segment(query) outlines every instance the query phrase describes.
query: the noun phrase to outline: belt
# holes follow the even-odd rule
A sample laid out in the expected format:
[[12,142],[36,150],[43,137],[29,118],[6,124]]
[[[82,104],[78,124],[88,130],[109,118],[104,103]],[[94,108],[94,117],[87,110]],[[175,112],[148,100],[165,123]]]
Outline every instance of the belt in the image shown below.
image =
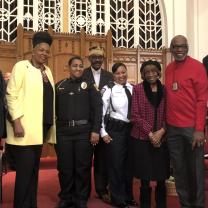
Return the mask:
[[77,120],[63,121],[57,121],[59,120],[56,121],[57,125],[62,126],[66,126],[71,127],[84,125],[88,124],[88,120]]

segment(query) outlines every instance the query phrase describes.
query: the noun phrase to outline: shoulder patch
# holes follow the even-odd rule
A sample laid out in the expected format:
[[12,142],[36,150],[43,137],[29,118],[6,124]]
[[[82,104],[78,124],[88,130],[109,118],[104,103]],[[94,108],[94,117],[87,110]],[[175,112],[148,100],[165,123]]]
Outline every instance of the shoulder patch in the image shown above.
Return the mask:
[[100,92],[101,94],[102,97],[103,95],[106,90],[106,88],[102,88]]
[[62,88],[61,87],[61,86],[67,79],[68,78],[64,79],[56,84],[56,89]]

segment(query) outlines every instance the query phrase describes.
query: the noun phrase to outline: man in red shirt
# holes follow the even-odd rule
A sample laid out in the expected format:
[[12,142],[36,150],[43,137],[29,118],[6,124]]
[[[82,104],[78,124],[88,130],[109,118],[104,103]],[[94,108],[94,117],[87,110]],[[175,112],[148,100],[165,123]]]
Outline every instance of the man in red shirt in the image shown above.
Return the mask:
[[187,55],[188,51],[188,43],[186,37],[179,35],[173,38],[170,46],[170,50],[175,60],[167,66],[165,74],[165,83],[167,94],[167,111],[166,115],[167,123],[167,140],[173,167],[177,193],[178,193],[180,202],[182,208],[204,208],[205,204],[204,189],[204,164],[203,157],[204,135],[204,131],[206,112],[206,106],[208,95],[208,85],[206,73],[203,64]]

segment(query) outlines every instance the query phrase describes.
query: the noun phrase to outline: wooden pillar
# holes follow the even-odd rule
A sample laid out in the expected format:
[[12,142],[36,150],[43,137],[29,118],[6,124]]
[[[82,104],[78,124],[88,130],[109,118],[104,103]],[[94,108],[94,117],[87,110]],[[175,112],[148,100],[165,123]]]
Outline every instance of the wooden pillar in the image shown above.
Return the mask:
[[17,61],[23,60],[24,56],[24,50],[23,52],[24,48],[24,32],[23,28],[21,24],[19,24],[17,28],[17,32],[16,47],[16,52],[17,56],[16,57]]
[[112,38],[112,34],[111,30],[108,30],[106,37],[106,42],[107,40],[106,47],[106,63],[108,71],[110,70],[108,69],[111,69],[113,62],[113,53]]
[[[54,49],[54,42],[55,42],[53,37],[54,33],[53,29],[50,25],[48,28],[48,31],[47,31],[51,36],[53,40],[53,42],[50,49],[50,56],[48,60],[48,65],[50,68],[53,74],[55,74],[54,59],[53,57],[54,53],[53,55]],[[55,81],[55,76],[54,79]]]
[[85,40],[86,42],[85,38],[86,38],[85,30],[82,28],[80,32],[80,55],[83,60],[85,59],[86,51],[86,45]]

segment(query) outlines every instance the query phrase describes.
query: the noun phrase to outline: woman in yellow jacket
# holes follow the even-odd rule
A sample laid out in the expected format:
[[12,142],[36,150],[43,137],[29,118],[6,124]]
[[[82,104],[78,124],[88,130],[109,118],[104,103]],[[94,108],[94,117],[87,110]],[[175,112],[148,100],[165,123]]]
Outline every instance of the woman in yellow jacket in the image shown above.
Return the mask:
[[54,111],[55,107],[54,84],[53,78],[50,70],[46,65],[49,55],[50,46],[52,42],[51,36],[46,32],[37,32],[33,37],[33,51],[31,60],[24,60],[16,63],[12,71],[11,77],[8,83],[6,99],[7,97],[8,110],[11,117],[10,122],[7,122],[7,141],[8,147],[15,161],[16,172],[16,176],[14,196],[14,208],[37,208],[37,198],[38,176],[40,158],[42,149],[42,145],[45,141],[49,143],[56,143],[54,122],[55,120]]

